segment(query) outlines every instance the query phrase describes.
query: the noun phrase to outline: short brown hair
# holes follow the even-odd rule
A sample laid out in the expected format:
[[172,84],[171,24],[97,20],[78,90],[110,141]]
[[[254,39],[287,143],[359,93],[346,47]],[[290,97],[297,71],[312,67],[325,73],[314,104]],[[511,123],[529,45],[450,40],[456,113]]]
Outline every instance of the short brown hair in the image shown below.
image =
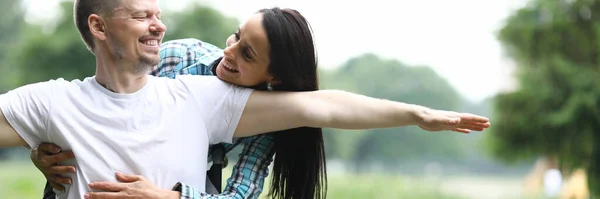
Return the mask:
[[102,16],[108,16],[112,15],[113,10],[122,3],[122,0],[74,0],[74,21],[77,28],[84,43],[88,49],[93,53],[94,44],[93,41],[93,36],[91,35],[90,28],[88,24],[88,19],[91,14],[96,14]]

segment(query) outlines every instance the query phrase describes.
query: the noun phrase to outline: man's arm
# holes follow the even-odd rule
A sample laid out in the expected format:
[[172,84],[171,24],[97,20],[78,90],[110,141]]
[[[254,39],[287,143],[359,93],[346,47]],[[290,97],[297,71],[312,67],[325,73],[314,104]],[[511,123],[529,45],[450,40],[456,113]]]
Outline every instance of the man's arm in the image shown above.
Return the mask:
[[39,142],[42,138],[46,137],[46,126],[48,111],[53,94],[57,94],[54,88],[60,87],[59,83],[65,81],[60,79],[44,82],[29,84],[15,89],[0,95],[0,148],[24,146],[30,148],[35,142]]
[[12,147],[23,146],[27,147],[28,145],[9,123],[6,118],[0,107],[0,148],[7,148]]

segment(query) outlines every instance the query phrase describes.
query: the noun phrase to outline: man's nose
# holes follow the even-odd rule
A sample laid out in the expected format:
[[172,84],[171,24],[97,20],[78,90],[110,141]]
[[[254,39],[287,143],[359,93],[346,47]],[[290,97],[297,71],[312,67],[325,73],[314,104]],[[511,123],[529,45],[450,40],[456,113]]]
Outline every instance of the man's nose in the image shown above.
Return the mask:
[[155,32],[166,32],[167,28],[165,24],[159,19],[156,17],[155,16],[151,25],[150,30],[150,31]]

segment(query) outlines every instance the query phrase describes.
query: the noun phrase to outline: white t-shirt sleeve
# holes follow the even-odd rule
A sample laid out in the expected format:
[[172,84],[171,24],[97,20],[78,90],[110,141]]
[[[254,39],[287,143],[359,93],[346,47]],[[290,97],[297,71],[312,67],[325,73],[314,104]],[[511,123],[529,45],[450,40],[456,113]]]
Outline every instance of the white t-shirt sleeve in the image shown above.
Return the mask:
[[253,90],[237,86],[223,81],[214,76],[184,75],[179,75],[175,78],[180,80],[187,87],[188,91],[192,94],[198,105],[200,113],[207,127],[207,133],[209,138],[210,144],[214,144],[222,142],[231,143],[236,129],[247,101],[250,95]]
[[0,95],[0,108],[9,123],[22,138],[27,142],[30,147],[34,148],[43,141],[48,141],[47,124],[49,117],[51,99],[57,85],[55,81],[65,81],[63,80],[52,80],[46,82],[36,83],[23,86],[4,94]]

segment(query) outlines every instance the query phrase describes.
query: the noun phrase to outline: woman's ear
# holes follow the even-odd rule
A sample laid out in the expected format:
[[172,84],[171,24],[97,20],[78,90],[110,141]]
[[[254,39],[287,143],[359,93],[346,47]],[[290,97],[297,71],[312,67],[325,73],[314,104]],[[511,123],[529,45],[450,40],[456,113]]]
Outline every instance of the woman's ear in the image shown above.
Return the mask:
[[95,14],[91,14],[88,18],[88,24],[90,31],[91,34],[97,39],[102,40],[102,41],[106,39],[106,26],[104,20],[99,16]]
[[281,83],[281,81],[275,78],[271,77],[271,79],[267,82],[270,82],[271,85],[275,86]]

